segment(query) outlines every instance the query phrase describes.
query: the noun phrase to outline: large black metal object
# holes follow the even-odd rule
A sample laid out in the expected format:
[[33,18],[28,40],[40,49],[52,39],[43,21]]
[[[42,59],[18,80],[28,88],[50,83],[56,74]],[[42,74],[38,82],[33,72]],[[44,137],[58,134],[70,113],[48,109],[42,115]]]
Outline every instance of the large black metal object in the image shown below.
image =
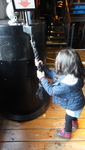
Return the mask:
[[[36,92],[38,88],[38,83],[39,83],[38,79],[36,75],[36,68],[34,64],[34,57],[31,45],[30,44],[30,35],[23,32],[23,26],[21,25],[10,25],[5,21],[0,21],[0,99],[1,113],[8,118],[12,120],[20,121],[24,121],[33,119],[41,115],[46,109],[49,103],[49,97],[47,93],[43,90],[44,99],[42,100],[38,97],[36,96]],[[32,25],[33,31],[33,35],[35,38],[36,44],[40,59],[44,61],[45,47],[45,32],[44,34],[45,24],[42,22],[37,22],[39,23],[35,23]]]

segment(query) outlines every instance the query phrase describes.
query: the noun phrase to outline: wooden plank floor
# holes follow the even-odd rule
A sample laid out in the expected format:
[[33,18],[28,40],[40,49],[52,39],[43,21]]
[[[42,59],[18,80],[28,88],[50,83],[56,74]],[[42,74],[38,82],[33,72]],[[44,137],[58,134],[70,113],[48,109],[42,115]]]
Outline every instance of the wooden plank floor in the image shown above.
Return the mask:
[[[52,100],[50,96],[50,103],[44,114],[43,114],[39,117],[33,120],[24,122],[18,122],[9,120],[0,115],[0,150],[85,150],[85,107],[83,110],[80,117],[79,118],[79,127],[77,131],[73,133],[72,134],[72,138],[69,140],[67,140],[59,138],[55,135],[55,131],[60,128],[64,127],[64,123],[65,109],[52,103]],[[85,50],[83,56],[82,54],[82,59],[85,59]],[[85,96],[85,85],[83,89],[84,94]],[[80,53],[82,53],[81,51]]]

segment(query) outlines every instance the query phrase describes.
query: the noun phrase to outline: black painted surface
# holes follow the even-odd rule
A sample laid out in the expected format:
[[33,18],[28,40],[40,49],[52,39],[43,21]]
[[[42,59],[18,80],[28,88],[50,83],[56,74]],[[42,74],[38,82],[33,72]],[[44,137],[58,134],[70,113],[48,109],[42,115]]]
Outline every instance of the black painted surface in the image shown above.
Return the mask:
[[[30,36],[27,34],[23,32],[23,30],[22,26],[10,26],[6,24],[6,25],[1,24],[0,27],[0,92],[1,112],[4,115],[8,118],[14,120],[21,121],[30,120],[35,118],[42,114],[45,110],[47,106],[49,103],[49,97],[48,95],[44,90],[43,88],[42,93],[44,96],[43,100],[36,96],[37,89],[39,88],[38,86],[39,82],[36,75],[36,68],[34,64],[34,57],[31,46],[30,45]],[[39,30],[38,28],[38,32],[33,34],[36,36],[37,47],[41,47],[42,44],[39,42],[38,41],[40,34]],[[43,44],[42,51],[39,53],[42,59],[44,59],[45,46],[43,41]],[[42,42],[44,36],[42,36],[43,32],[41,35],[42,37]],[[43,57],[42,55],[43,52]],[[39,28],[39,24],[38,27]],[[38,33],[39,31],[39,35]]]

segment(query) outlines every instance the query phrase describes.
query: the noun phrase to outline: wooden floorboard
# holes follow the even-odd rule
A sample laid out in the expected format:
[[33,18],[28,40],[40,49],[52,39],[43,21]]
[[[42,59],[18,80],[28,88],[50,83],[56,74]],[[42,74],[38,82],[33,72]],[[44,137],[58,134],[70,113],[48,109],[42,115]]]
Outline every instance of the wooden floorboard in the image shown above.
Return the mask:
[[[10,120],[6,118],[0,114],[0,150],[85,150],[85,106],[79,118],[79,126],[77,131],[72,133],[72,136],[70,140],[66,140],[58,137],[55,135],[55,131],[63,127],[64,127],[65,119],[64,121],[65,113],[65,109],[59,106],[52,103],[52,99],[50,96],[50,101],[49,105],[46,110],[42,115],[35,119],[30,121],[20,122]],[[84,60],[85,62],[84,53],[85,55],[85,51],[82,52],[80,51],[81,56]],[[85,94],[85,87],[84,85],[83,90],[84,96]],[[51,55],[50,55],[51,57],[53,56]],[[54,56],[53,57],[54,59]]]
[[[55,141],[51,141],[53,142],[48,141],[46,142],[10,142],[0,143],[0,145],[1,149],[6,150],[85,150],[85,141],[77,141],[79,142],[75,141],[69,141],[65,142],[61,141],[62,142],[58,141],[59,142]],[[8,148],[10,149],[7,149]]]

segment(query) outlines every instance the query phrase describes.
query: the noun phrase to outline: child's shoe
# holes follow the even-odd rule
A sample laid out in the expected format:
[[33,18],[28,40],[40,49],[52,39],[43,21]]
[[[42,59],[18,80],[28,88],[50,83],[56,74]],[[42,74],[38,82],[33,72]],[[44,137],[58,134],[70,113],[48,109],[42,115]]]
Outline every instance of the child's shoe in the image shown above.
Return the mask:
[[78,128],[78,121],[72,121],[72,132],[76,131]]
[[78,121],[72,121],[72,126],[78,128]]
[[54,133],[59,137],[66,139],[70,139],[71,137],[71,132],[66,132],[64,128],[60,130],[58,130]]

